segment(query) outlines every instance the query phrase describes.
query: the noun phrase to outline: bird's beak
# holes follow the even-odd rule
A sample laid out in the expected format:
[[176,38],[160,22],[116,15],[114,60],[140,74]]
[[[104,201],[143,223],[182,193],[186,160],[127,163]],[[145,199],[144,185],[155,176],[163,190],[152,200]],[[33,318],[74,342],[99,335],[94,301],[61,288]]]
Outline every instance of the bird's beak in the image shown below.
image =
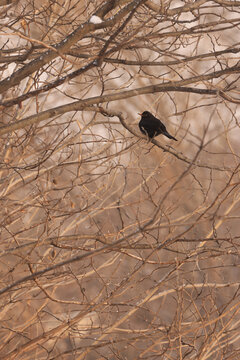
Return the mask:
[[142,113],[138,113],[138,115],[142,116]]

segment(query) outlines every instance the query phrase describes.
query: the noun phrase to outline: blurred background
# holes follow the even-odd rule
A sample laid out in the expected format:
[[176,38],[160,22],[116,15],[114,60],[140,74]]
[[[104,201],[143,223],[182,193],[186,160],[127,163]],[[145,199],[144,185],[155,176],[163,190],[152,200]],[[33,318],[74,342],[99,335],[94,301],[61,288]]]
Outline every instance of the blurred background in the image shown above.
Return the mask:
[[[239,242],[240,238],[239,147],[239,23],[239,1],[194,1],[93,1],[89,0],[19,1],[0,1],[1,27],[0,49],[1,133],[0,190],[1,211],[0,246],[0,315],[0,359],[226,359],[240,359],[239,322]],[[178,143],[160,135],[151,143],[139,132],[138,123],[144,110],[148,110],[161,120]]]

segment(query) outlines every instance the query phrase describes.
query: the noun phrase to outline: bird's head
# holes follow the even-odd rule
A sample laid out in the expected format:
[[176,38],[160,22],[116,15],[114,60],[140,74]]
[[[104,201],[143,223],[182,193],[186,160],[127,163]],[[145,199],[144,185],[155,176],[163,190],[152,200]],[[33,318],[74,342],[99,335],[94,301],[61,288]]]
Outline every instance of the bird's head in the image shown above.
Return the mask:
[[151,113],[147,111],[142,112],[144,113],[137,113],[143,117],[148,117],[150,115],[151,117]]

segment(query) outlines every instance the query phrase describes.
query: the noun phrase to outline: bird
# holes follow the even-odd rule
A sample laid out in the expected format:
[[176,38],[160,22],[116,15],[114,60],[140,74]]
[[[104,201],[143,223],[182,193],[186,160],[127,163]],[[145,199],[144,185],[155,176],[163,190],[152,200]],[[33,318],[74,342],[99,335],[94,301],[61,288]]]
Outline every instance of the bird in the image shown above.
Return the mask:
[[140,131],[144,134],[147,135],[150,140],[159,135],[162,134],[171,139],[178,141],[177,139],[168,133],[164,124],[158,119],[148,111],[144,111],[143,113],[137,113],[142,116],[141,117],[139,124]]

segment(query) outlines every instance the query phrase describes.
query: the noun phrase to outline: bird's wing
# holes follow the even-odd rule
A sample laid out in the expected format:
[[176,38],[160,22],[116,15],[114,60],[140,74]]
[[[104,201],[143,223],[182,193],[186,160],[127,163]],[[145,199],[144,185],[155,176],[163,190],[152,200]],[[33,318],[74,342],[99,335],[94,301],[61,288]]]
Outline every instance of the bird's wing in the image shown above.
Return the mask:
[[163,123],[159,121],[159,130],[164,133],[165,132],[167,132],[166,127]]

